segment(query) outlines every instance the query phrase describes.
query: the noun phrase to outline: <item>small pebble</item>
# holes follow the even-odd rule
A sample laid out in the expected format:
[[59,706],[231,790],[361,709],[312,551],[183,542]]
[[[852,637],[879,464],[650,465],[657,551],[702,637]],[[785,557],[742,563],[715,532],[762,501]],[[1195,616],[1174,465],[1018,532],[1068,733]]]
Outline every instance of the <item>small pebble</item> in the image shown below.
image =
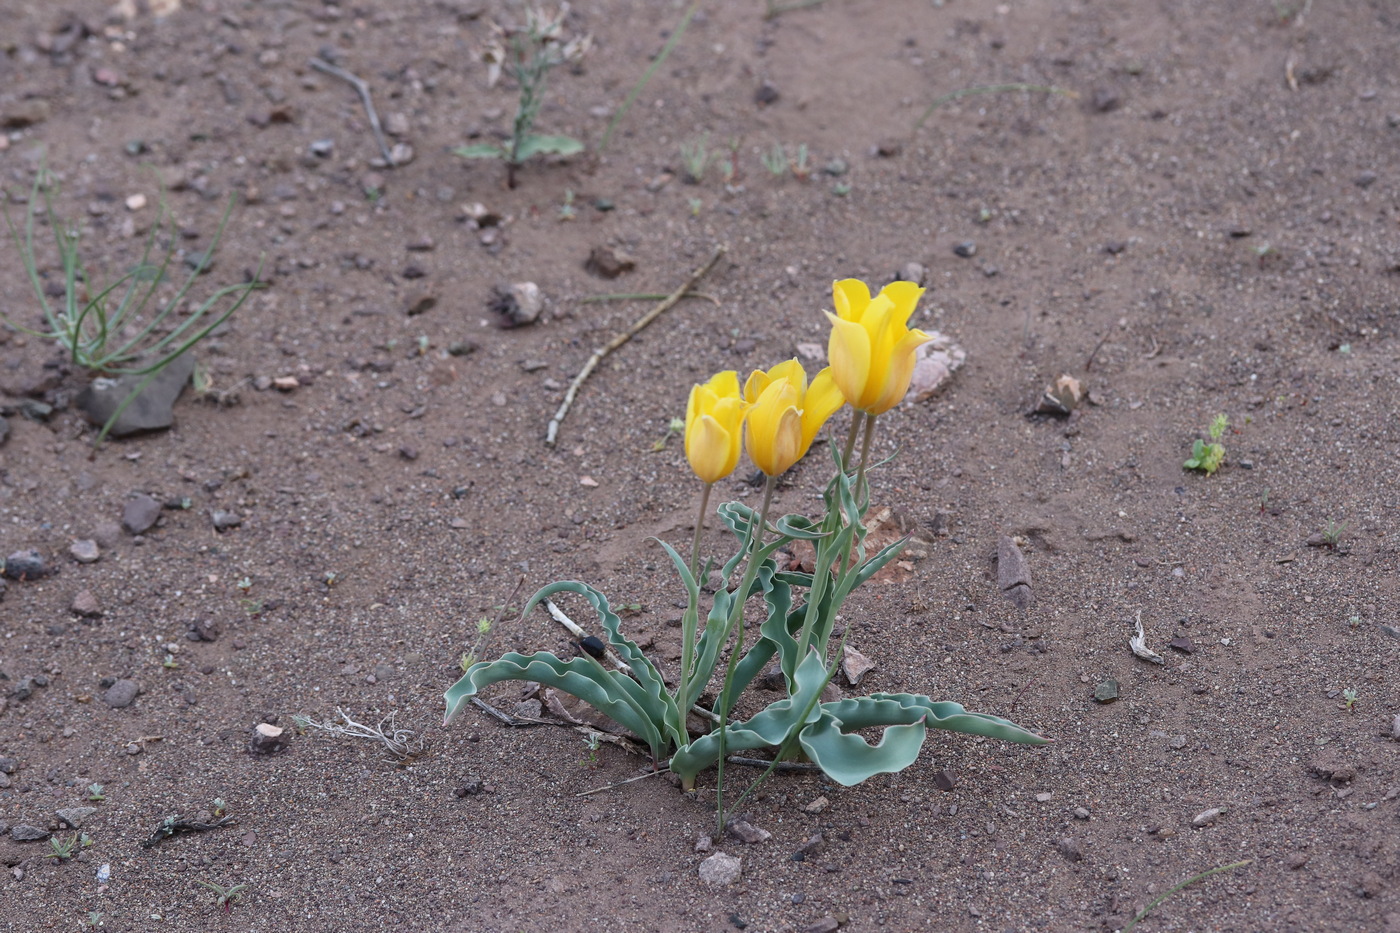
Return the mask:
[[1198,828],[1208,826],[1214,823],[1224,812],[1221,808],[1211,808],[1200,813],[1195,816],[1192,821],[1192,825]]
[[96,541],[89,539],[75,540],[70,547],[69,551],[74,560],[84,564],[94,563],[100,559],[100,550]]
[[119,679],[107,687],[102,697],[103,701],[111,708],[116,709],[124,708],[131,705],[140,693],[140,687],[137,682],[127,679]]
[[731,885],[739,880],[742,872],[742,860],[737,857],[731,856],[723,852],[716,852],[701,862],[698,871],[700,880],[705,884],[716,887]]
[[975,256],[977,252],[977,247],[975,242],[971,241],[966,241],[958,243],[954,246],[953,251],[959,258],[971,258]]
[[10,554],[5,560],[3,574],[6,578],[17,581],[33,580],[43,577],[47,573],[48,569],[42,556],[37,550],[30,549]]

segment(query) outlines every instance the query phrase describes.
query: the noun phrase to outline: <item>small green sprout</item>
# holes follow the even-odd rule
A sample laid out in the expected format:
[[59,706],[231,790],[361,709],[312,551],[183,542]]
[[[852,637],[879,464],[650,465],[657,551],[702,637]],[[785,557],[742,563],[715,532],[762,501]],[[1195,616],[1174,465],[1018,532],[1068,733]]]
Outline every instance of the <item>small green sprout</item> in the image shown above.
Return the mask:
[[832,192],[835,196],[842,197],[849,195],[852,189],[850,183],[838,182],[832,186]]
[[250,577],[245,576],[235,584],[238,589],[245,594],[250,591],[253,585]]
[[88,800],[94,802],[101,802],[105,800],[104,787],[101,783],[91,783],[89,789]]
[[224,816],[227,808],[227,803],[221,798],[217,797],[212,800],[213,814],[216,818],[220,818]]
[[683,180],[689,184],[697,184],[702,181],[706,170],[712,160],[708,148],[709,135],[705,132],[698,140],[680,145],[680,153],[684,171]]
[[683,432],[685,428],[685,423],[683,419],[678,418],[674,418],[669,421],[666,433],[651,445],[650,452],[656,453],[664,451],[670,438]]
[[979,208],[979,211],[976,220],[978,224],[985,224],[990,222],[993,216],[992,211],[986,207]]
[[59,862],[67,861],[75,856],[75,850],[79,848],[80,838],[77,834],[73,834],[67,839],[61,839],[57,836],[49,837],[50,852],[46,853],[45,857],[54,859]]
[[794,177],[799,181],[805,181],[811,176],[811,167],[809,163],[809,153],[807,144],[799,144],[795,157],[790,162],[789,167]]
[[563,21],[569,10],[566,4],[552,18],[537,10],[527,10],[525,26],[508,28],[494,26],[495,38],[483,56],[488,66],[488,85],[495,86],[503,71],[516,81],[519,95],[511,138],[502,143],[479,143],[453,149],[456,155],[469,159],[502,159],[506,163],[508,188],[515,189],[517,168],[532,156],[543,154],[573,155],[584,150],[583,142],[565,135],[546,135],[534,133],[533,128],[540,111],[548,72],[558,65],[579,60],[589,48],[592,39],[586,35],[563,39]]
[[1346,688],[1341,694],[1344,704],[1341,708],[1348,712],[1352,712],[1358,698],[1358,691],[1354,688]]
[[248,886],[246,883],[242,883],[225,887],[214,883],[196,879],[196,883],[209,889],[215,893],[217,906],[223,908],[226,912],[230,912],[233,904]]
[[775,142],[770,150],[761,153],[760,158],[763,165],[772,176],[779,178],[785,175],[788,169],[788,159],[785,148],[782,144]]
[[1338,545],[1341,536],[1347,527],[1347,523],[1344,522],[1339,524],[1329,520],[1328,524],[1321,532],[1323,542],[1325,546],[1335,549]]
[[1201,439],[1194,440],[1191,455],[1183,464],[1184,469],[1198,470],[1212,476],[1224,461],[1225,448],[1220,442],[1229,424],[1227,416],[1222,413],[1213,418],[1208,430],[1209,443]]
[[464,672],[475,663],[484,640],[491,630],[493,624],[489,618],[483,617],[476,623],[477,637],[475,642],[469,650],[464,652],[459,660],[460,667]]
[[700,214],[703,207],[703,201],[699,198],[688,198],[688,203],[692,217],[698,217]]
[[598,754],[598,750],[600,746],[600,735],[596,732],[589,732],[584,741],[588,752],[582,763],[583,766],[595,771],[601,764]]
[[559,209],[558,215],[560,222],[565,222],[574,220],[578,216],[574,205],[575,195],[572,189],[566,189],[564,196],[564,203]]
[[172,654],[167,653],[162,662],[162,666],[171,670],[178,669],[179,665]]

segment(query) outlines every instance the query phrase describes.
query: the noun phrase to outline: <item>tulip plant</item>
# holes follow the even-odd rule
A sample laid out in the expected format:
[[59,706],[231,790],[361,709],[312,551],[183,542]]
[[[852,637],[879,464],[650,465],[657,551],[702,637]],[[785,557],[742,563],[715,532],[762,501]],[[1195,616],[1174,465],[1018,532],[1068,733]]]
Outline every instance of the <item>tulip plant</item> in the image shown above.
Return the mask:
[[[585,700],[642,739],[660,768],[662,762],[692,790],[701,771],[716,766],[718,823],[724,826],[724,765],[727,755],[740,750],[770,749],[774,763],[803,754],[835,782],[851,787],[875,775],[900,771],[915,761],[929,729],[937,728],[1030,744],[1049,741],[1003,718],[966,711],[961,705],[905,692],[823,702],[822,693],[834,677],[845,636],[832,646],[834,623],[850,593],[898,555],[904,540],[868,555],[862,519],[869,505],[867,463],[875,420],[898,405],[908,390],[917,347],[931,338],[907,325],[923,290],[908,282],[891,283],[873,298],[865,283],[850,278],[834,283],[828,367],[810,380],[796,359],[751,374],[741,390],[736,372],[722,372],[691,390],[685,426],[686,459],[704,484],[690,559],[661,541],[687,591],[679,671],[671,687],[660,669],[620,629],[620,620],[602,593],[585,583],[564,580],[542,588],[527,604],[526,611],[557,592],[579,593],[595,608],[608,642],[630,669],[612,671],[588,653],[565,661],[548,652],[509,653],[494,661],[476,663],[445,693],[448,723],[482,687],[504,680],[534,680]],[[834,474],[824,493],[825,514],[819,523],[798,514],[769,518],[776,479],[807,453],[822,426],[846,403],[855,411],[843,451],[832,450]],[[716,511],[740,546],[719,569],[725,581],[740,575],[736,587],[716,589],[701,625],[701,588],[712,564],[700,564],[700,536],[712,487],[735,470],[742,445],[767,479],[761,508],[726,502]],[[788,695],[743,722],[731,718],[739,695],[776,657]],[[685,717],[713,680],[726,647],[730,651],[719,682],[715,724],[705,735],[691,735]],[[816,551],[811,573],[783,568],[774,553],[800,539]],[[756,639],[745,638],[745,608],[757,596],[764,605]],[[878,728],[882,738],[872,745],[857,731]],[[861,438],[859,462],[851,469],[857,438]]]

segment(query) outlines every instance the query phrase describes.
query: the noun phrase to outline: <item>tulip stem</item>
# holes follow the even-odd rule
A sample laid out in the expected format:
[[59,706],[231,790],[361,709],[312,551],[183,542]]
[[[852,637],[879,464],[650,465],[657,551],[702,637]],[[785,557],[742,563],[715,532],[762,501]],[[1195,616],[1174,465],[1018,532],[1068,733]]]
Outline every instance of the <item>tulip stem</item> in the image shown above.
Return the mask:
[[709,498],[714,483],[706,483],[703,489],[692,546],[690,564],[692,576],[695,580],[696,587],[689,607],[683,620],[681,670],[678,691],[678,696],[681,711],[687,709],[691,690],[690,682],[694,661],[695,643],[698,626],[699,550]]
[[854,411],[851,424],[847,437],[842,457],[841,465],[843,470],[849,471],[849,464],[854,450],[857,437],[863,420],[866,416],[864,412]]
[[873,436],[876,416],[867,414],[865,419],[857,481],[857,498],[860,499],[860,490],[864,487],[866,466]]
[[758,565],[757,557],[761,547],[769,510],[776,486],[776,477],[768,476],[761,510],[756,523],[750,525],[748,540],[748,561],[739,587],[736,592],[728,628],[737,630],[737,639],[728,661],[720,697],[716,796],[717,816],[717,838],[722,838],[724,829],[724,810],[723,799],[725,751],[725,737],[733,702],[731,687],[738,660],[742,650],[744,634],[743,615],[747,594],[756,576]]

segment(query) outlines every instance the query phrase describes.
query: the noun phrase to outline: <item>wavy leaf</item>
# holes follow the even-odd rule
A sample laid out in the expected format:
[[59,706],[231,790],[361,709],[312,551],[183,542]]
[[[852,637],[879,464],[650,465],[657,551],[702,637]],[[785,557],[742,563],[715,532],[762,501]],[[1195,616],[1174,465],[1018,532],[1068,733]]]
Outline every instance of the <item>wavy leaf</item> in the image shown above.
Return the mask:
[[[1049,744],[1053,741],[1028,730],[1008,720],[993,715],[967,711],[962,705],[948,701],[934,701],[924,695],[875,693],[864,699],[882,701],[890,700],[907,707],[916,707],[927,713],[926,727],[976,735],[1024,744],[1041,745]],[[833,715],[844,721],[860,722],[858,712],[835,708],[852,701],[830,704]],[[850,728],[864,728],[858,723]]]
[[821,767],[826,775],[843,786],[854,786],[877,774],[898,772],[914,763],[927,735],[922,713],[913,723],[899,723],[885,727],[878,743],[871,745],[859,734],[844,732],[845,724],[824,709],[820,718],[801,732],[799,742],[810,759]]
[[548,652],[538,652],[529,656],[511,652],[494,661],[474,663],[444,695],[446,706],[445,725],[451,722],[460,712],[464,704],[482,688],[504,680],[533,681],[559,689],[588,703],[638,736],[647,743],[656,757],[664,757],[666,745],[658,725],[660,714],[649,716],[639,710],[626,685],[636,687],[636,683],[618,671],[606,671],[593,658],[581,657],[565,661]]

